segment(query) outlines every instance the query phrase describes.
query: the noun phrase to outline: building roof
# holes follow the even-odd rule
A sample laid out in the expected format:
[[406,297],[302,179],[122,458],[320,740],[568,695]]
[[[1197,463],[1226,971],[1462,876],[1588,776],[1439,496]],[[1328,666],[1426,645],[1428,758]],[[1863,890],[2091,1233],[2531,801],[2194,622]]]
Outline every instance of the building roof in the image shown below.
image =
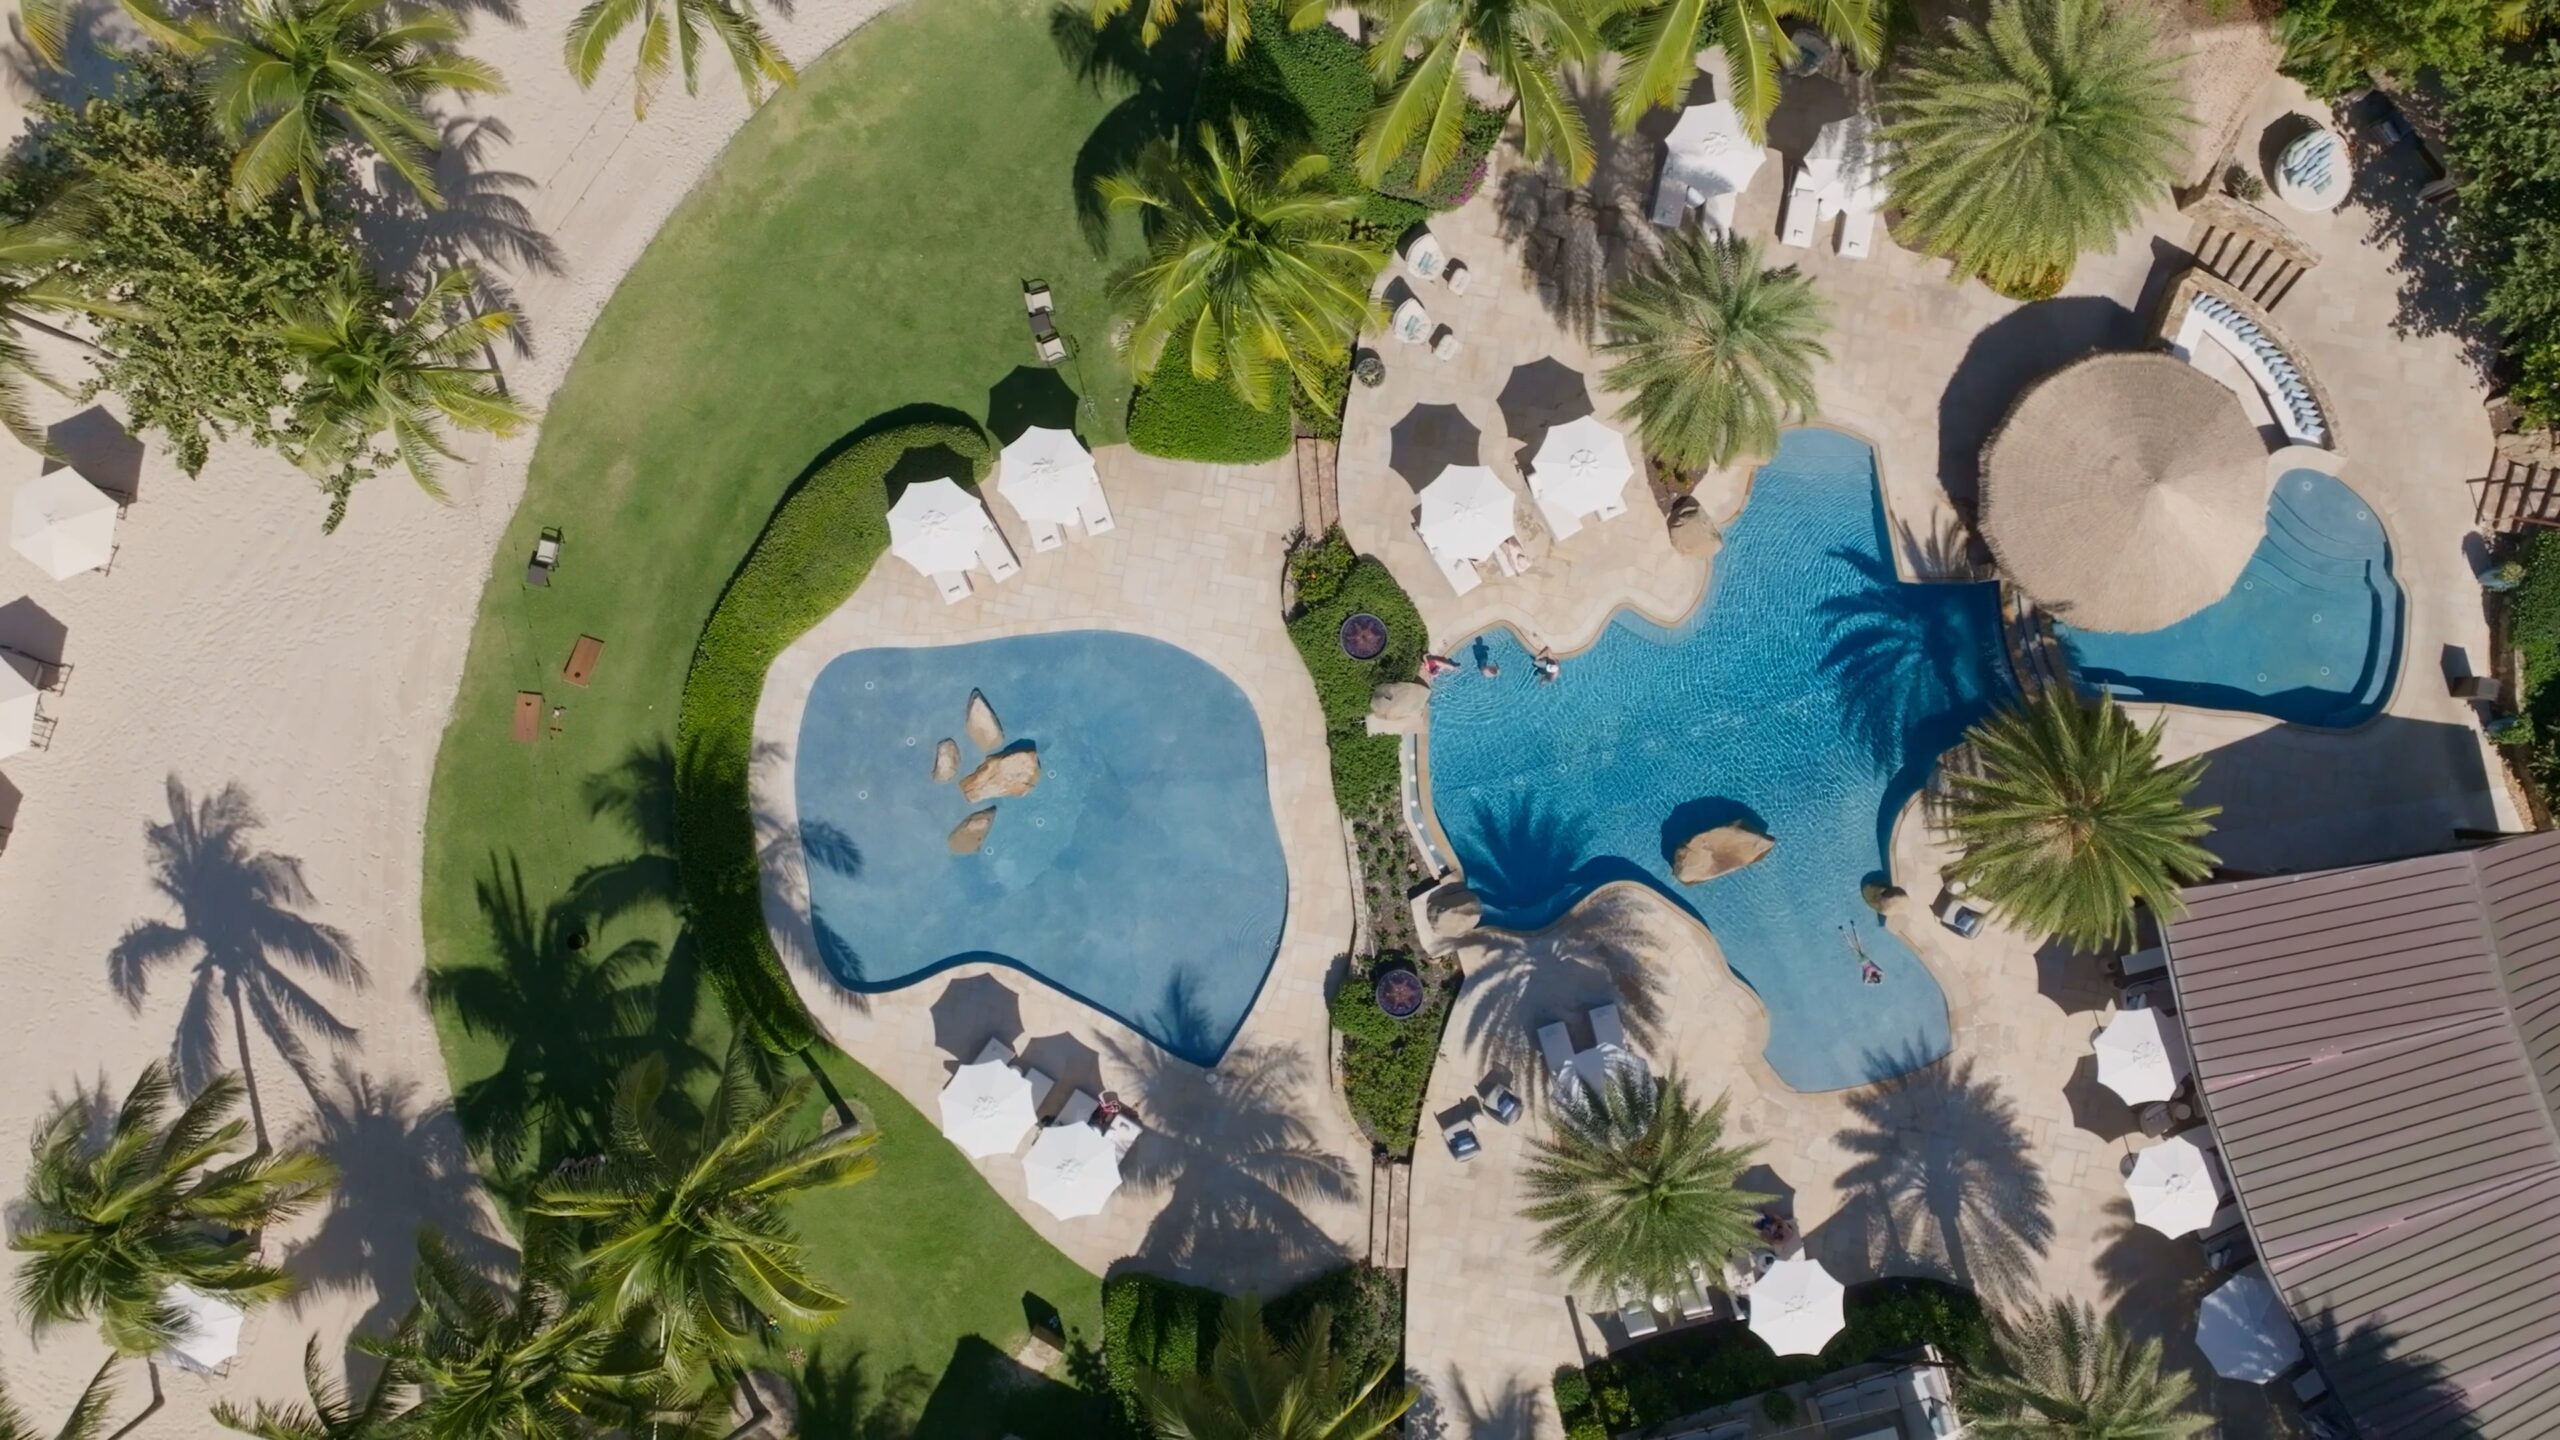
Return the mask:
[[2535,835],[2475,850],[2352,869],[2197,887],[2166,938],[2179,1011],[2217,1140],[2263,1262],[2305,1330],[2331,1387],[2368,1437],[2560,1437],[2560,1128],[2555,1128],[2555,1083],[2560,1083],[2560,835]]

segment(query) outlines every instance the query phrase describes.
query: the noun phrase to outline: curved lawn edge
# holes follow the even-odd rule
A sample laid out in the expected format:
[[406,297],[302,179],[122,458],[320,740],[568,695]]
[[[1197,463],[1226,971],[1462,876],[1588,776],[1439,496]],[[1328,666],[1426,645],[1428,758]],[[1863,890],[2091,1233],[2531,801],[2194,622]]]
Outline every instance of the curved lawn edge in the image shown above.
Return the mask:
[[992,446],[981,428],[963,417],[896,423],[894,415],[865,427],[795,481],[726,586],[702,629],[684,685],[676,729],[679,758],[674,838],[685,909],[702,964],[731,1015],[770,1051],[791,1055],[809,1046],[819,1034],[763,921],[758,826],[750,794],[755,718],[767,672],[780,653],[853,595],[887,545],[888,476],[908,453],[943,448],[967,461],[973,488],[993,464]]

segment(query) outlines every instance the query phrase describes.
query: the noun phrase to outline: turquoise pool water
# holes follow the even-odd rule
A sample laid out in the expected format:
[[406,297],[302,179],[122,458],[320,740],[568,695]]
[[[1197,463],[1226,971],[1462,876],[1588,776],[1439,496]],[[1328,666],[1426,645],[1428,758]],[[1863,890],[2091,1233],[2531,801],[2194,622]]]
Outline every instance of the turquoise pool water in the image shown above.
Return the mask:
[[2057,624],[2056,631],[2079,677],[2127,699],[2259,713],[2296,724],[2344,728],[2373,717],[2389,702],[2402,646],[2402,595],[2394,577],[2388,535],[2363,499],[2341,481],[2316,470],[2287,471],[2271,493],[2266,534],[2233,589],[2211,606],[2170,627],[2142,633],[2092,632]]
[[[838,981],[857,992],[898,989],[962,961],[994,961],[1017,969],[1120,1019],[1184,1060],[1214,1066],[1241,1027],[1273,963],[1288,903],[1285,863],[1271,812],[1262,733],[1249,700],[1225,675],[1175,645],[1116,632],[1080,631],[930,648],[873,648],[836,657],[815,682],[802,720],[795,782],[820,956]],[[973,810],[954,785],[929,779],[937,740],[959,740],[963,775],[982,758],[963,733],[971,689],[983,690],[1013,745],[1037,749],[1042,777],[1027,796],[1001,800],[985,848],[973,855],[951,855],[946,837]]]
[[[2011,690],[1992,586],[1900,583],[1893,566],[1871,450],[1836,431],[1794,430],[1757,476],[1747,507],[1728,533],[1700,608],[1674,629],[1623,614],[1551,684],[1540,683],[1510,631],[1489,632],[1472,643],[1501,670],[1490,679],[1469,668],[1441,681],[1432,708],[1430,763],[1434,812],[1494,924],[1542,927],[1608,881],[1641,879],[1697,915],[1768,1012],[1767,1060],[1783,1081],[1803,1091],[1837,1089],[1904,1072],[1940,1057],[1950,1047],[1946,1001],[1934,978],[1861,899],[1861,884],[1884,871],[1891,826],[1941,753]],[[1735,818],[1754,822],[1777,842],[1759,865],[1694,887],[1676,883],[1668,857],[1691,833]],[[1859,949],[1886,973],[1883,985],[1861,984]],[[1924,903],[1935,893],[1934,877],[1905,877]]]

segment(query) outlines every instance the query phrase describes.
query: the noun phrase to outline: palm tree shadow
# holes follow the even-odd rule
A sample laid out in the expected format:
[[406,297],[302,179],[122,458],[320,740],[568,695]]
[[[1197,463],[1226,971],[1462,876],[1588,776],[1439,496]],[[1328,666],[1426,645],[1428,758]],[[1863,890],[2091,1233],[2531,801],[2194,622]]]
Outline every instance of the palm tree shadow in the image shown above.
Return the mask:
[[1079,149],[1070,177],[1080,230],[1095,256],[1108,254],[1112,218],[1096,187],[1101,179],[1129,170],[1150,144],[1161,139],[1179,140],[1192,123],[1202,72],[1210,56],[1210,41],[1194,15],[1187,14],[1149,46],[1141,39],[1142,9],[1135,6],[1097,28],[1086,8],[1062,2],[1051,11],[1048,23],[1052,44],[1076,79],[1098,94],[1121,93],[1124,97],[1104,116]]
[[2302,1323],[2306,1345],[2364,1433],[2372,1435],[2466,1437],[2485,1433],[2464,1388],[2441,1361],[2413,1351],[2383,1323],[2367,1322],[2345,1330],[2333,1309],[2325,1308]]
[[1927,1060],[1915,1053],[1869,1056],[1869,1073],[1905,1072],[1856,1094],[1848,1101],[1857,1123],[1833,1138],[1855,1161],[1841,1177],[1842,1209],[1821,1227],[1827,1245],[1844,1248],[1881,1273],[1922,1275],[1963,1284],[1994,1300],[2025,1298],[2034,1292],[2037,1263],[2056,1236],[2050,1195],[2015,1106],[1995,1078],[1976,1079],[1972,1060]]
[[246,1041],[251,1018],[317,1100],[309,1040],[315,1037],[333,1047],[353,1041],[358,1033],[304,985],[305,978],[361,987],[370,979],[345,932],[302,914],[315,903],[298,859],[254,846],[262,821],[244,789],[233,783],[208,798],[196,799],[173,774],[165,783],[170,819],[144,826],[153,886],[179,913],[176,921],[144,920],[131,924],[106,957],[110,985],[129,1008],[139,1010],[153,972],[192,959],[192,986],[172,1047],[173,1075],[181,1090],[193,1094],[222,1070],[217,1009],[228,1004],[238,1067],[243,1072],[260,1143],[268,1138]]
[[[484,158],[491,145],[512,145],[513,133],[503,120],[490,116],[438,115],[432,174],[444,203],[430,207],[387,165],[376,162],[369,184],[344,186],[357,228],[368,242],[384,275],[411,279],[463,265],[479,267],[473,299],[493,309],[517,310],[516,296],[505,275],[550,277],[563,273],[564,256],[527,201],[539,183],[523,173],[494,168]],[[512,341],[519,356],[532,353],[530,337],[520,326]]]
[[1407,1378],[1419,1394],[1406,1422],[1406,1433],[1414,1440],[1530,1440],[1539,1433],[1546,1402],[1543,1393],[1514,1376],[1503,1380],[1499,1389],[1479,1395],[1460,1376],[1450,1375],[1449,1395],[1444,1399],[1437,1384],[1409,1372]]
[[[1133,1252],[1146,1269],[1222,1289],[1250,1288],[1309,1275],[1344,1258],[1342,1247],[1304,1209],[1311,1202],[1350,1203],[1361,1193],[1357,1176],[1346,1159],[1321,1147],[1303,1106],[1325,1083],[1298,1049],[1256,1044],[1231,1048],[1212,1071],[1182,1061],[1160,1046],[1106,1040],[1110,1064],[1129,1078],[1124,1094],[1144,1129],[1122,1162],[1124,1182],[1141,1193],[1162,1196],[1162,1208]],[[1254,1273],[1245,1273],[1238,1262],[1249,1255]]]
[[909,1440],[917,1434],[916,1421],[933,1391],[933,1378],[918,1366],[908,1365],[893,1371],[875,1386],[864,1372],[866,1358],[858,1352],[836,1360],[816,1353],[802,1363],[793,1378],[798,1404],[797,1433],[855,1440]]
[[[1871,553],[1844,546],[1827,553],[1824,561],[1854,568],[1861,583],[1820,602],[1815,611],[1826,638],[1822,667],[1837,677],[1846,727],[1865,751],[1874,770],[1886,778],[1889,795],[1917,789],[1938,756],[1961,741],[1976,706],[1976,677],[2008,675],[1995,626],[1963,623],[1960,605],[1974,599],[1969,586],[1917,586],[1904,583],[1887,549]],[[1879,846],[1889,850],[1893,814],[1880,816]]]
[[1660,1054],[1668,1018],[1664,977],[1654,959],[1661,939],[1648,921],[1660,913],[1658,902],[1631,888],[1614,888],[1583,901],[1569,935],[1478,930],[1472,937],[1463,1008],[1468,1051],[1487,1066],[1508,1070],[1515,1086],[1534,1091],[1548,1083],[1546,1068],[1533,1040],[1536,1030],[1547,1023],[1574,1018],[1601,1004],[1615,1004],[1637,1048]]

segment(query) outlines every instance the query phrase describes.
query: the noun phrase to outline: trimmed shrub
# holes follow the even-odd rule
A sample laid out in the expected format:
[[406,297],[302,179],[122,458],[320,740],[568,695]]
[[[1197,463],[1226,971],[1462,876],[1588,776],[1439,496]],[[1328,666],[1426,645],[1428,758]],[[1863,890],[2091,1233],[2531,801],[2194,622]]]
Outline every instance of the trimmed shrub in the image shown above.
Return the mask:
[[1210,463],[1249,464],[1279,458],[1291,449],[1291,413],[1287,405],[1277,401],[1269,411],[1255,410],[1236,395],[1225,379],[1203,380],[1193,375],[1185,358],[1170,344],[1160,356],[1152,375],[1132,396],[1127,437],[1141,453],[1172,459]]
[[771,1052],[790,1055],[807,1046],[817,1034],[764,927],[757,846],[748,784],[754,717],[767,670],[777,654],[849,597],[887,545],[886,478],[894,465],[914,450],[946,449],[967,461],[971,484],[985,475],[993,456],[987,437],[973,424],[931,423],[896,427],[859,439],[803,477],[784,498],[712,609],[688,672],[677,721],[679,765],[674,836],[687,922],[702,967],[731,1015]]
[[[1344,1092],[1351,1111],[1375,1143],[1400,1156],[1413,1151],[1425,1093],[1452,1000],[1452,983],[1435,977],[1413,957],[1386,951],[1347,975],[1331,1003],[1331,1020],[1343,1039],[1341,1063]],[[1373,992],[1376,975],[1394,967],[1410,968],[1426,978],[1426,1000],[1414,1015],[1399,1019],[1379,1008]]]
[[[1254,41],[1231,84],[1266,115],[1271,98],[1283,98],[1294,106],[1302,126],[1297,135],[1327,155],[1346,188],[1357,186],[1356,143],[1380,97],[1363,48],[1329,23],[1293,31],[1275,6],[1258,6],[1254,20]],[[1451,209],[1472,196],[1487,172],[1488,158],[1508,119],[1503,111],[1468,101],[1459,156],[1427,187],[1417,186],[1418,145],[1389,169],[1374,189],[1382,196],[1421,209],[1392,230],[1397,233],[1431,211]],[[1392,219],[1395,213],[1381,209],[1377,220]],[[1364,213],[1363,224],[1378,223]]]
[[[1134,1423],[1143,1426],[1137,1380],[1144,1373],[1179,1375],[1201,1373],[1214,1355],[1224,1297],[1214,1291],[1139,1273],[1121,1273],[1103,1281],[1102,1347],[1107,1381]],[[1404,1300],[1397,1282],[1389,1275],[1360,1264],[1324,1273],[1264,1305],[1265,1326],[1283,1339],[1294,1339],[1318,1305],[1331,1311],[1330,1335],[1335,1354],[1362,1377],[1381,1368],[1392,1370],[1402,1361]]]
[[2560,533],[2546,531],[2534,535],[2523,547],[2524,577],[2508,595],[2509,640],[2520,656],[2518,711],[2531,733],[2531,769],[2546,792],[2560,787]]
[[[1320,604],[1301,597],[1299,612],[1288,621],[1291,637],[1309,671],[1325,719],[1338,807],[1346,816],[1365,813],[1376,805],[1396,801],[1399,782],[1399,746],[1396,736],[1370,736],[1364,727],[1371,693],[1379,684],[1414,680],[1428,637],[1414,604],[1383,564],[1370,557],[1356,557],[1344,570],[1340,588]],[[1347,616],[1364,611],[1377,615],[1388,627],[1388,644],[1376,659],[1357,662],[1342,652],[1337,632]],[[1353,553],[1338,528],[1312,546]],[[1339,557],[1303,563],[1333,565]]]

